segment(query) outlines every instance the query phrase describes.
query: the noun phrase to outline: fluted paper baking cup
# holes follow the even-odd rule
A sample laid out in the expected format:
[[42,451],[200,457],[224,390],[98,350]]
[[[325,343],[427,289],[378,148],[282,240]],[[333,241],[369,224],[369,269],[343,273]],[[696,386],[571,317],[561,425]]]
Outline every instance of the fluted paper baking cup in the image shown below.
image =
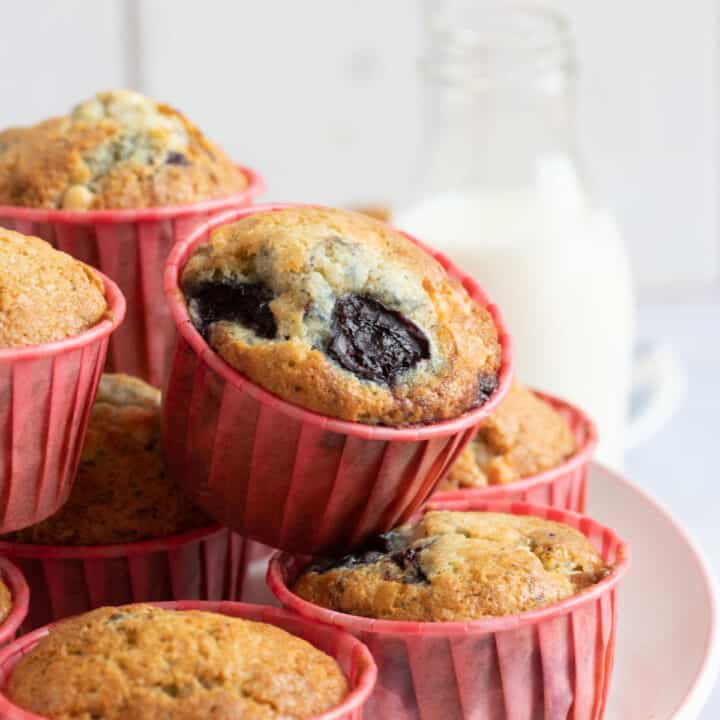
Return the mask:
[[445,256],[425,248],[453,276],[460,280],[472,298],[490,311],[498,331],[503,357],[496,390],[485,404],[454,419],[429,425],[395,428],[343,421],[301,408],[270,393],[241,375],[210,348],[190,321],[180,285],[180,275],[190,255],[217,228],[257,212],[277,211],[288,205],[268,205],[232,211],[212,218],[175,246],[168,261],[165,280],[166,294],[179,334],[164,400],[164,441],[168,470],[195,502],[218,521],[245,536],[279,549],[309,553],[351,547],[370,535],[389,529],[411,515],[427,499],[484,418],[497,406],[509,387],[512,361],[511,344],[499,312],[476,282],[453,266]]
[[175,330],[163,295],[163,271],[166,259],[173,244],[217,212],[231,208],[248,206],[264,191],[264,180],[250,168],[240,167],[240,171],[248,178],[248,186],[242,191],[223,197],[186,205],[141,209],[74,211],[6,206],[0,206],[0,225],[28,235],[40,236],[57,248],[102,271],[117,283],[127,299],[127,314],[125,324],[112,336],[108,355],[107,372],[120,372],[138,376],[158,387],[162,386],[171,356]]
[[30,606],[22,631],[28,632],[44,625],[103,606],[155,601],[198,600],[218,601],[239,599],[242,595],[248,560],[246,542],[239,536],[217,525],[159,539],[104,546],[52,546],[0,542],[0,556],[11,558],[23,572],[30,589]]
[[114,282],[102,275],[108,307],[107,316],[92,328],[69,338],[34,346],[0,349],[0,534],[37,523],[57,511],[69,495],[75,476],[90,414],[105,361],[109,338],[122,322],[125,312],[125,299]]
[[576,451],[566,461],[553,468],[510,483],[474,488],[461,488],[450,490],[440,490],[434,494],[432,500],[438,502],[472,499],[495,501],[524,502],[533,504],[550,506],[582,513],[586,506],[586,492],[588,468],[597,444],[597,435],[594,423],[582,410],[566,401],[548,394],[533,390],[534,394],[549,404],[568,421],[576,442]]
[[482,510],[536,516],[567,524],[583,532],[613,571],[590,589],[553,605],[519,614],[466,622],[412,622],[369,619],[332,611],[302,600],[289,589],[308,560],[281,553],[274,555],[268,573],[268,585],[284,607],[303,618],[341,628],[355,635],[370,649],[378,667],[378,683],[366,707],[368,717],[402,720],[525,720],[536,717],[545,720],[600,720],[603,716],[613,664],[616,628],[617,586],[629,567],[629,550],[623,541],[611,530],[582,515],[560,509],[519,503],[466,500],[430,503],[429,509]]
[[[306,720],[360,720],[363,716],[362,708],[373,689],[377,672],[372,656],[366,647],[351,635],[331,627],[310,622],[278,608],[234,602],[208,602],[181,601],[170,603],[155,603],[163,608],[180,611],[196,610],[215,613],[274,625],[306,641],[335,659],[348,680],[350,691],[339,706]],[[15,666],[52,628],[46,626],[22,637],[0,652],[0,688],[5,688]],[[24,710],[13,704],[4,694],[0,694],[0,720],[46,720],[46,718]],[[365,715],[366,719],[376,717],[371,715]]]
[[12,604],[9,614],[0,625],[0,647],[3,647],[14,639],[18,630],[25,619],[28,611],[29,597],[29,592],[27,584],[20,570],[6,558],[0,557],[0,576],[10,592]]

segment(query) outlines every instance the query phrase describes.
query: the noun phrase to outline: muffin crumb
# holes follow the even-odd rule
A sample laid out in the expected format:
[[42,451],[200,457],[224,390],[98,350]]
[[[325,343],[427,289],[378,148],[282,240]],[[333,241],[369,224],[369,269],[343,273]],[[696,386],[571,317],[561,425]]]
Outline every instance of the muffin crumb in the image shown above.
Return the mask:
[[71,337],[91,328],[105,317],[108,309],[103,281],[91,268],[62,252],[56,250],[39,238],[0,228],[0,348],[16,348],[46,343]]
[[462,489],[509,483],[556,467],[572,456],[576,449],[576,442],[568,421],[546,401],[518,382],[514,382],[506,396],[495,411],[486,419],[471,442],[464,450],[441,484],[441,490]]

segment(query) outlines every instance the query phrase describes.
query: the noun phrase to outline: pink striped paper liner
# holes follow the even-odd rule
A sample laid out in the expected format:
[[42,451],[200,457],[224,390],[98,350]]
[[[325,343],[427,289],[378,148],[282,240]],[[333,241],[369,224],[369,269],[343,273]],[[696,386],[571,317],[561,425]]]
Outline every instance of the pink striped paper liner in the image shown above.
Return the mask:
[[429,425],[397,429],[343,421],[306,410],[283,400],[255,384],[226,364],[205,342],[190,321],[179,281],[182,270],[192,252],[207,240],[213,229],[258,212],[272,212],[289,206],[276,204],[233,211],[214,217],[173,248],[166,269],[166,293],[178,331],[178,340],[164,402],[164,441],[169,471],[198,505],[223,524],[248,537],[276,548],[308,553],[354,546],[368,536],[386,530],[409,517],[429,496],[442,476],[469,440],[475,428],[495,408],[508,389],[512,367],[511,344],[499,312],[476,282],[452,265],[445,256],[425,248],[453,276],[460,280],[472,298],[490,311],[499,333],[503,356],[496,392],[484,405],[454,419]]
[[257,173],[246,167],[238,168],[248,179],[248,186],[242,191],[223,197],[186,205],[130,210],[73,211],[7,206],[0,206],[0,225],[25,234],[41,237],[59,249],[100,270],[116,282],[126,297],[127,309],[126,321],[112,337],[108,355],[107,372],[120,372],[138,376],[159,387],[163,385],[171,357],[175,331],[164,297],[163,288],[163,272],[166,259],[173,244],[203,223],[216,212],[249,205],[264,191],[264,181]]
[[24,577],[18,568],[6,558],[0,557],[0,576],[10,592],[12,603],[12,607],[9,614],[0,625],[0,647],[4,647],[14,639],[28,612],[29,596],[29,589]]
[[103,275],[108,307],[107,317],[87,331],[66,339],[35,346],[0,349],[0,534],[39,522],[58,510],[68,497],[74,480],[90,414],[105,361],[109,338],[116,330],[125,316],[125,301],[118,287]]
[[102,546],[52,546],[0,542],[0,556],[11,558],[23,572],[30,589],[29,612],[21,630],[27,632],[61,619],[104,606],[156,601],[193,600],[219,601],[241,599],[248,561],[248,546],[243,538],[217,525],[163,538],[131,543]]
[[[360,720],[363,716],[362,709],[375,684],[377,671],[372,657],[367,648],[349,634],[330,627],[306,621],[279,608],[233,602],[209,602],[182,601],[171,603],[156,603],[167,609],[182,611],[199,610],[271,624],[303,639],[335,659],[348,679],[350,691],[341,704],[334,708],[306,720]],[[17,662],[52,630],[46,626],[26,635],[0,652],[0,687],[4,688]],[[23,710],[11,702],[4,694],[0,694],[0,720],[47,720],[41,716]]]
[[586,591],[555,604],[525,613],[467,622],[420,623],[369,619],[332,611],[300,599],[289,589],[308,560],[279,552],[271,559],[267,584],[285,607],[303,618],[347,630],[368,646],[378,666],[378,684],[366,707],[369,717],[407,720],[600,720],[603,716],[612,671],[615,643],[618,584],[630,566],[629,548],[614,532],[589,518],[567,510],[509,502],[490,502],[474,499],[430,503],[429,508],[461,511],[482,510],[536,516],[567,524],[584,532],[612,570],[608,576]]
[[526,502],[531,504],[546,505],[581,513],[585,511],[588,468],[597,444],[597,433],[594,423],[582,410],[566,401],[551,395],[534,390],[535,394],[548,403],[568,421],[576,441],[576,450],[572,456],[556,467],[510,483],[483,487],[448,490],[438,490],[431,499],[439,502],[470,499],[493,501]]

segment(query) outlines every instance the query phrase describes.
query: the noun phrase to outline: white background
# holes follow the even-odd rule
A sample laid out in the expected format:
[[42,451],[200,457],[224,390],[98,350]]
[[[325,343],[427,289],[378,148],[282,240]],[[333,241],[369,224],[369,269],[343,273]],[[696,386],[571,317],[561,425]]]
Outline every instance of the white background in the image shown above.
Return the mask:
[[[267,176],[270,198],[341,204],[368,201],[400,202],[412,189],[425,141],[418,118],[422,104],[422,84],[416,69],[424,42],[418,0],[125,0],[5,0],[0,48],[0,126],[31,122],[66,110],[101,87],[130,86],[180,107],[239,161],[256,166]],[[635,481],[656,492],[702,542],[720,570],[719,481],[713,450],[718,442],[717,410],[720,406],[720,233],[718,227],[720,102],[720,4],[715,0],[554,0],[572,18],[580,64],[579,111],[582,142],[600,200],[614,211],[631,252],[641,305],[641,334],[672,341],[690,378],[688,399],[679,416],[659,436],[630,454],[627,465]],[[720,718],[720,691],[703,717]]]
[[[415,166],[424,144],[420,121],[422,83],[416,67],[424,46],[418,0],[202,0],[105,0],[96,3],[83,0],[4,2],[0,119],[2,125],[24,123],[68,110],[76,101],[104,87],[131,86],[179,106],[238,160],[260,167],[267,176],[271,198],[342,203],[367,200],[398,202],[413,188]],[[585,151],[600,198],[615,211],[632,253],[638,283],[653,296],[670,292],[687,296],[714,288],[718,279],[718,112],[720,8],[715,0],[599,2],[595,0],[553,0],[572,17],[580,62],[580,127]]]

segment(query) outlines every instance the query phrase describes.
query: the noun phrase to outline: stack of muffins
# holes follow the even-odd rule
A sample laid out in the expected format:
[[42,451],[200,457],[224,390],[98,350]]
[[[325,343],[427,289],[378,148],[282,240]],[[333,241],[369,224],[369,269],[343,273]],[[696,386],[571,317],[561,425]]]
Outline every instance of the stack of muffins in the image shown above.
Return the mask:
[[[130,91],[101,93],[64,116],[0,134],[0,644],[26,632],[0,652],[0,718],[219,720],[379,718],[454,720],[491,717],[600,718],[607,698],[614,646],[617,584],[628,568],[628,550],[612,531],[583,516],[587,467],[596,441],[592,423],[578,408],[512,381],[512,349],[499,312],[476,282],[420,242],[365,214],[308,206],[250,204],[264,185],[257,174],[236,165],[179,112]],[[267,585],[285,609],[241,603],[265,546],[278,549],[267,568]]]

